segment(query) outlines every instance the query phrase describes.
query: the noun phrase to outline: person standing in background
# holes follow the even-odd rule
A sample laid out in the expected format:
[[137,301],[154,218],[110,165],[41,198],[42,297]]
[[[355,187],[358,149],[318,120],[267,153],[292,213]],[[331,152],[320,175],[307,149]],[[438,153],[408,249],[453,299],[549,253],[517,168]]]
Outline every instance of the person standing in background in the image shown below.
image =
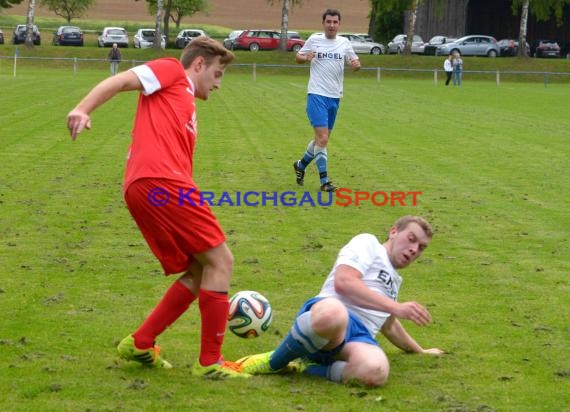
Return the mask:
[[460,53],[456,50],[453,55],[453,80],[454,86],[461,86],[462,81],[463,61],[462,61]]
[[118,43],[114,43],[108,55],[108,59],[110,63],[110,67],[111,75],[113,76],[117,74],[119,70],[118,69],[120,61],[122,60],[122,56],[117,44]]
[[453,57],[452,53],[449,53],[449,54],[445,60],[444,63],[443,67],[446,74],[446,80],[445,85],[448,86],[450,82],[453,72],[453,62],[452,64]]

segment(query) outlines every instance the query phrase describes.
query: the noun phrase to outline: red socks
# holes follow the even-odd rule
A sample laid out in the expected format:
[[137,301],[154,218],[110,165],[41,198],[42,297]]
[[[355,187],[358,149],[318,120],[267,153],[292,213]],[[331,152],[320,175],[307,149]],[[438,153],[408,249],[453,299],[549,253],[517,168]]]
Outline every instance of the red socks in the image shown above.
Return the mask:
[[219,361],[221,357],[221,349],[223,342],[227,323],[227,319],[229,308],[228,292],[219,292],[200,289],[199,294],[199,307],[201,314],[201,348],[199,361],[202,366],[208,366]]
[[182,315],[196,298],[194,294],[180,282],[176,281],[167,291],[159,303],[143,323],[134,334],[135,346],[139,349],[147,349],[153,347],[155,339],[159,335]]
[[[199,360],[201,365],[206,366],[213,364],[219,361],[221,357],[221,349],[226,328],[229,303],[227,292],[219,292],[200,289],[199,294],[199,308],[201,315],[201,347]],[[135,346],[139,349],[147,349],[152,347],[157,336],[163,332],[184,313],[197,297],[181,283],[177,280],[167,291],[159,303],[134,334]]]

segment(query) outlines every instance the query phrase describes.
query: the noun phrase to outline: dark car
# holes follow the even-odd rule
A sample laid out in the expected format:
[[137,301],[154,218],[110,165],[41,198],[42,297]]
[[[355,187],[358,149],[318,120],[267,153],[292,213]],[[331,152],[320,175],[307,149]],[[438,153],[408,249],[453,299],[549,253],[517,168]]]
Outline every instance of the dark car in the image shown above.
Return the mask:
[[[13,32],[12,41],[13,44],[21,44],[25,43],[27,27],[24,23],[19,25],[17,25]],[[41,35],[39,30],[37,26],[33,24],[32,28],[33,44],[37,45],[41,45]]]
[[[234,42],[234,49],[241,49],[253,51],[266,50],[274,50],[279,48],[280,38],[280,33],[274,30],[245,30],[242,34],[237,37]],[[295,38],[287,38],[286,50],[296,52],[300,50],[304,44],[304,40]]]
[[[500,49],[500,56],[505,57],[510,57],[517,56],[519,51],[519,44],[518,40],[514,39],[502,39],[497,42]],[[530,47],[528,43],[526,45],[527,55],[531,56],[530,55]]]
[[84,36],[82,31],[79,27],[71,26],[60,26],[54,34],[52,41],[53,45],[61,45],[80,46],[84,46]]
[[208,36],[203,30],[199,29],[184,29],[179,32],[175,40],[175,45],[177,48],[182,49],[195,38],[201,36]]
[[550,40],[537,40],[533,43],[531,52],[533,57],[560,57],[560,47],[556,41]]
[[570,43],[567,43],[563,45],[560,50],[560,57],[568,59],[570,59]]
[[456,40],[458,38],[447,36],[441,35],[437,35],[432,37],[429,41],[424,47],[424,55],[437,55],[438,46],[451,42]]

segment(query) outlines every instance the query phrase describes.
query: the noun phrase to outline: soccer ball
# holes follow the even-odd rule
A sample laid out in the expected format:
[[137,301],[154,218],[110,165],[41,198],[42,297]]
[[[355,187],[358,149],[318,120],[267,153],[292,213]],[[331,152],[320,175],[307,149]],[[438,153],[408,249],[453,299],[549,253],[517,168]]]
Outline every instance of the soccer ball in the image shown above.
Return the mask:
[[240,291],[231,297],[228,316],[228,327],[231,332],[242,338],[254,338],[259,336],[269,328],[272,320],[272,309],[270,303],[264,296],[257,292],[253,291]]

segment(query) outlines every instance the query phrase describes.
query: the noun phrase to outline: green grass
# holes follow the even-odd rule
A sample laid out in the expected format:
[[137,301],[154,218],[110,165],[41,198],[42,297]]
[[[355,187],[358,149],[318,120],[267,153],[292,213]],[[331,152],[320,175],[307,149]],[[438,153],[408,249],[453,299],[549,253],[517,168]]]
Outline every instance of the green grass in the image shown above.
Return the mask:
[[[391,361],[391,376],[385,389],[352,388],[300,375],[256,377],[243,382],[210,382],[192,377],[188,371],[199,350],[199,319],[195,305],[159,339],[166,358],[177,367],[169,371],[146,370],[118,360],[114,346],[143,320],[173,279],[165,279],[123,204],[121,190],[124,163],[137,95],[121,94],[93,114],[93,129],[71,143],[65,127],[65,116],[75,103],[107,73],[107,67],[83,67],[74,77],[68,69],[21,66],[14,79],[9,62],[0,60],[1,103],[0,120],[0,263],[0,306],[3,316],[0,325],[0,410],[197,410],[214,406],[215,410],[338,411],[384,410],[399,411],[567,411],[570,404],[569,254],[570,213],[567,208],[570,120],[565,112],[570,85],[557,83],[545,87],[541,82],[495,84],[466,77],[463,88],[434,86],[431,77],[384,76],[380,82],[367,73],[346,76],[346,92],[329,148],[330,172],[334,181],[352,190],[421,191],[417,206],[377,207],[370,204],[345,207],[214,207],[236,260],[231,292],[254,288],[269,298],[275,311],[274,323],[267,335],[252,341],[227,335],[224,352],[228,359],[274,348],[288,329],[300,304],[318,291],[341,246],[355,234],[366,231],[382,236],[397,217],[410,213],[426,216],[437,230],[433,241],[419,262],[401,272],[405,280],[400,300],[417,300],[429,307],[435,322],[423,329],[404,321],[411,334],[425,347],[440,347],[450,353],[440,358],[403,354],[380,337]],[[302,152],[311,134],[305,115],[306,69],[286,74],[261,69],[254,83],[249,68],[231,67],[220,90],[199,105],[200,136],[196,154],[195,176],[203,191],[296,191],[291,164]],[[316,196],[319,185],[315,169],[308,171],[305,190]]]

